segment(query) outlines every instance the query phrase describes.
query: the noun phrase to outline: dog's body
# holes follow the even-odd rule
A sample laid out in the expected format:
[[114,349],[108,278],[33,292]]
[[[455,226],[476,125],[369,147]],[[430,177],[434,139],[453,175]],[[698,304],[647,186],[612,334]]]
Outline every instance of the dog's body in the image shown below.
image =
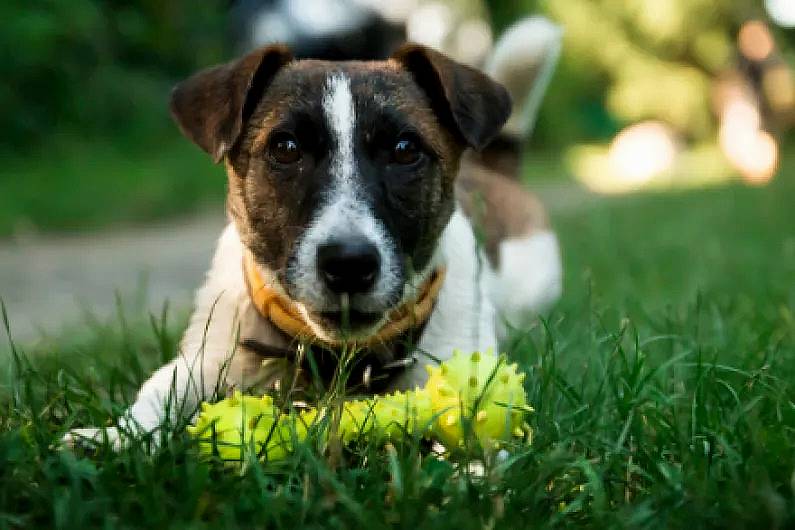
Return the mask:
[[[496,349],[502,323],[518,324],[553,302],[560,294],[560,262],[557,243],[539,203],[509,176],[494,170],[499,166],[463,153],[467,147],[484,148],[500,131],[510,113],[510,101],[504,89],[488,77],[428,49],[409,44],[385,62],[350,62],[292,61],[287,51],[279,47],[262,48],[236,62],[199,73],[176,88],[171,109],[184,134],[226,165],[229,180],[229,224],[221,236],[206,282],[197,294],[195,309],[175,360],[158,370],[145,384],[119,426],[136,432],[156,430],[167,411],[173,416],[192,413],[200,400],[212,396],[219,387],[272,389],[309,376],[293,354],[298,344],[315,343],[325,351],[333,345],[368,344],[360,354],[382,370],[382,388],[413,388],[424,380],[423,363],[413,362],[416,352],[427,352],[438,359],[448,358],[455,349],[468,351]],[[257,303],[245,267],[246,259],[277,297],[287,300],[304,332],[292,334]],[[390,324],[397,308],[412,312],[423,288],[434,278],[444,278],[428,316],[402,327],[397,335],[375,341]],[[96,439],[98,431],[87,429],[72,433]],[[118,430],[105,430],[113,442],[119,442]],[[480,239],[473,228],[473,218],[483,231]]]

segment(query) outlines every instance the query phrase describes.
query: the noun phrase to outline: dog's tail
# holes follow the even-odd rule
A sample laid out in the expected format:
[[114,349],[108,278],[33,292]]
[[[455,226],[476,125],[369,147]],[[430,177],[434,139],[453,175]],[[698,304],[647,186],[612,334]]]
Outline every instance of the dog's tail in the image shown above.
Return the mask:
[[532,132],[540,105],[554,71],[561,50],[562,30],[544,17],[532,17],[520,21],[509,28],[498,41],[484,68],[489,75],[508,89],[514,104],[513,112],[499,137],[483,151],[472,155],[471,162],[460,175],[461,202],[479,233],[490,265],[488,273],[488,290],[503,324],[500,330],[503,334],[511,327],[520,327],[530,318],[547,309],[559,298],[562,288],[562,268],[557,239],[549,224],[546,212],[540,201],[521,185],[520,164],[521,152]]
[[513,102],[513,112],[498,138],[480,153],[481,162],[488,168],[512,178],[517,178],[521,151],[533,131],[539,108],[551,80],[561,52],[563,31],[560,27],[541,15],[520,20],[511,26],[500,36],[484,66],[484,71],[507,88]]
[[506,87],[513,99],[514,107],[512,114],[503,130],[503,135],[520,140],[528,138],[532,132],[540,105],[556,67],[561,50],[563,33],[560,27],[544,17],[537,16],[523,19],[508,28],[499,39],[485,65],[485,72]]

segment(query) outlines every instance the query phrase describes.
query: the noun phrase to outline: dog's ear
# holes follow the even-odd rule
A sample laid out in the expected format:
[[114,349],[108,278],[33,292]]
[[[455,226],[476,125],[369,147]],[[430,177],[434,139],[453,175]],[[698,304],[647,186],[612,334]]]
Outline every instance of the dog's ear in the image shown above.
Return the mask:
[[176,86],[172,92],[170,104],[171,113],[184,135],[210,154],[217,163],[234,145],[268,85],[280,68],[292,60],[292,55],[287,47],[280,45],[272,45],[260,48],[235,61],[200,71]]
[[468,145],[476,149],[482,149],[498,134],[510,115],[511,109],[511,99],[506,89],[486,75],[477,70],[456,62],[442,54],[424,46],[415,44],[406,44],[397,50],[391,57],[411,73],[417,83],[429,96],[436,112],[443,121],[447,121]]

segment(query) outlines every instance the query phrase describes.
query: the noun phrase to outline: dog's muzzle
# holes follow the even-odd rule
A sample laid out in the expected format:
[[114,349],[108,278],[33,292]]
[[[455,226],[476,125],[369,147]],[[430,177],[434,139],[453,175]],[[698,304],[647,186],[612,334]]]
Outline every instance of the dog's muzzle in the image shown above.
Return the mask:
[[251,252],[245,252],[243,263],[244,278],[253,305],[262,316],[271,321],[280,331],[293,338],[304,338],[328,347],[338,347],[344,345],[368,346],[382,344],[396,338],[408,330],[422,327],[429,317],[444,281],[445,271],[442,267],[433,270],[421,285],[416,286],[414,294],[400,305],[388,311],[382,325],[374,329],[372,333],[365,337],[352,337],[341,335],[333,330],[322,329],[311,319],[302,305],[289,297],[277,284],[265,281],[258,268]]

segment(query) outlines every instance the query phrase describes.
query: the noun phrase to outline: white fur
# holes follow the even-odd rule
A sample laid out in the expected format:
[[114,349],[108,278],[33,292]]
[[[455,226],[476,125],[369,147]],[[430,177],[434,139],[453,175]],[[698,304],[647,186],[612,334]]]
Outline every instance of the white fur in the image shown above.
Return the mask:
[[487,262],[480,256],[476,239],[469,221],[460,210],[456,210],[441,237],[437,261],[446,266],[446,277],[435,306],[418,345],[418,357],[420,361],[394,383],[397,389],[408,389],[422,384],[426,377],[424,366],[430,360],[423,356],[423,351],[440,360],[450,359],[454,350],[475,351],[495,350],[498,346],[495,328],[495,312],[488,295],[486,281],[488,277]]
[[328,77],[323,100],[323,109],[333,140],[331,167],[333,182],[322,207],[309,227],[299,240],[295,260],[291,265],[289,273],[296,287],[296,297],[315,311],[339,311],[339,297],[330,295],[316,268],[317,247],[335,238],[356,235],[363,236],[377,247],[381,260],[381,269],[371,292],[355,294],[351,300],[352,307],[365,312],[382,312],[394,301],[393,295],[400,281],[400,261],[392,241],[383,225],[373,214],[358,192],[357,170],[354,152],[355,106],[348,78],[339,72]]
[[485,67],[485,72],[499,82],[503,83],[509,91],[514,103],[513,113],[502,130],[504,134],[520,139],[528,138],[533,129],[539,108],[556,67],[561,52],[563,32],[562,28],[544,17],[535,16],[520,20],[507,29],[496,44]]
[[333,172],[339,186],[352,185],[355,169],[354,152],[353,148],[354,140],[353,136],[356,122],[355,107],[349,80],[343,73],[335,73],[328,78],[323,99],[323,110],[335,143],[335,152],[333,158]]
[[[498,323],[512,327],[520,327],[527,323],[529,319],[550,308],[562,293],[562,267],[559,246],[555,234],[550,231],[541,231],[522,238],[512,238],[501,242],[499,248],[499,269],[490,272],[486,278],[490,297],[497,309]],[[507,330],[500,326],[500,336]]]
[[[156,371],[142,386],[133,405],[119,421],[120,431],[139,432],[153,432],[165,419],[165,412],[170,409],[172,421],[178,416],[192,413],[200,401],[211,396],[219,380],[237,386],[242,384],[246,372],[250,372],[252,359],[241,356],[233,356],[239,315],[251,307],[242,272],[243,246],[234,225],[230,224],[221,235],[205,283],[196,293],[195,308],[180,345],[180,351],[176,358]],[[104,429],[77,429],[67,434],[63,440],[72,446],[82,439],[101,441],[105,435],[112,445],[118,449],[123,439],[118,428]]]
[[224,366],[234,352],[234,339],[241,310],[249,301],[242,273],[242,245],[236,229],[230,224],[221,235],[205,285],[197,292],[194,311],[180,345],[180,357],[161,368],[143,385],[130,412],[147,429],[153,428],[160,419],[164,405],[169,397],[167,391],[173,380],[177,389],[181,389],[186,406],[193,406],[212,392]]

